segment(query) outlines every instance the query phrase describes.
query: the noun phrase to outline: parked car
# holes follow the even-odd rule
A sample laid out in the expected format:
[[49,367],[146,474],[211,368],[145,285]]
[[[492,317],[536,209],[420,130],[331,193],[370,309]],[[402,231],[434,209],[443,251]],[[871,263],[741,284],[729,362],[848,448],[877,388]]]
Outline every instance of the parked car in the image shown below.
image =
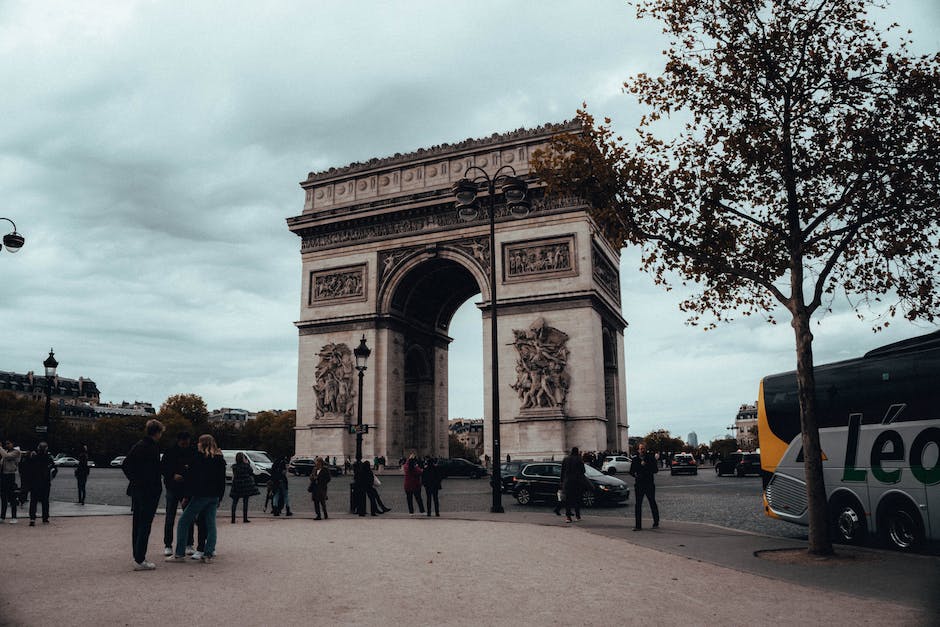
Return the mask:
[[616,455],[605,457],[601,468],[602,472],[609,474],[625,473],[629,472],[631,460],[627,455]]
[[68,456],[62,456],[57,458],[53,460],[54,465],[58,467],[76,467],[79,465],[79,461],[76,458]]
[[[526,505],[538,501],[556,501],[561,479],[561,462],[532,462],[526,464],[516,476],[513,489],[513,495],[519,504]],[[615,477],[609,476],[586,464],[585,473],[594,490],[585,490],[581,503],[588,508],[602,503],[625,503],[629,497],[629,488],[625,482]]]
[[729,474],[734,474],[739,477],[742,477],[749,474],[755,474],[760,475],[761,471],[760,457],[760,453],[742,452],[735,452],[729,454],[726,458],[716,462],[715,467],[715,471],[718,476]]
[[478,479],[487,474],[487,470],[482,465],[474,463],[462,458],[453,458],[449,459],[442,459],[438,460],[438,467],[440,468],[442,477],[446,478],[458,476],[465,476],[474,479]]
[[532,460],[514,460],[509,462],[504,462],[500,464],[500,471],[501,491],[508,494],[512,493],[514,484],[517,476],[524,466]]
[[126,457],[122,455],[123,456],[118,456],[111,460],[110,465],[113,468],[121,468]]
[[226,465],[226,481],[231,483],[232,477],[232,466],[235,462],[236,455],[240,452],[244,453],[252,470],[256,483],[260,484],[265,483],[270,479],[271,469],[273,463],[269,455],[263,451],[234,449],[236,450],[222,450]]
[[693,455],[688,453],[679,453],[674,456],[671,465],[671,475],[674,475],[682,473],[697,475],[698,467]]

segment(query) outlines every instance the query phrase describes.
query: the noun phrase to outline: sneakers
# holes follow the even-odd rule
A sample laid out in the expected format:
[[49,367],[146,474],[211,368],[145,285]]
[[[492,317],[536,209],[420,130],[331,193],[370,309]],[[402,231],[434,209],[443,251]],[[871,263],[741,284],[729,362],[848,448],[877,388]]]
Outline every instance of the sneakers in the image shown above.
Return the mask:
[[203,559],[204,555],[204,553],[200,551],[196,551],[191,554],[190,559],[195,560],[199,560]]
[[135,563],[133,570],[136,571],[142,571],[153,570],[157,567],[154,563],[146,561],[141,561],[143,562]]
[[163,551],[164,556],[169,556],[173,555],[173,548],[170,546],[166,546],[164,549],[164,553]]
[[8,521],[8,524],[16,524],[18,523],[18,519],[17,518],[13,518]]
[[172,562],[183,563],[185,560],[185,556],[182,556],[172,555],[168,557],[166,557],[164,561],[168,562]]
[[191,555],[195,552],[195,548],[191,545],[186,546],[186,552],[185,550],[186,555]]

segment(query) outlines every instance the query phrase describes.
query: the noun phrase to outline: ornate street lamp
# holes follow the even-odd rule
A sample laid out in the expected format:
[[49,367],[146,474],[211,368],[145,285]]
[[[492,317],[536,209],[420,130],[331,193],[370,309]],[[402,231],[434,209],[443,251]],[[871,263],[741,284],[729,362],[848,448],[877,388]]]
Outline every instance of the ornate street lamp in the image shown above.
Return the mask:
[[9,222],[13,225],[13,231],[10,233],[3,236],[2,240],[3,244],[0,248],[1,250],[5,245],[9,253],[16,253],[21,249],[25,242],[25,238],[16,231],[16,226],[12,219],[0,217],[0,220],[5,220]]
[[363,413],[363,383],[364,373],[367,368],[367,361],[372,351],[367,347],[365,335],[363,335],[359,345],[353,351],[355,358],[359,379],[358,384],[358,406],[356,436],[356,463],[362,462]]
[[504,513],[502,504],[501,473],[499,391],[497,330],[498,332],[495,227],[496,188],[498,184],[513,217],[522,218],[528,215],[530,206],[526,198],[527,184],[517,176],[513,167],[505,164],[491,177],[480,167],[472,166],[466,170],[466,175],[475,170],[479,173],[474,179],[462,178],[453,184],[452,192],[456,199],[456,207],[459,220],[468,222],[475,220],[479,214],[476,197],[482,183],[487,191],[486,208],[488,212],[490,260],[489,274],[491,313],[491,348],[492,449],[493,467],[491,480],[492,486],[492,500],[491,513]]
[[50,424],[51,404],[51,394],[53,381],[56,375],[56,371],[58,363],[54,356],[53,349],[50,349],[49,356],[45,359],[43,363],[45,371],[46,387],[46,394],[45,415],[44,420],[46,436],[46,441],[51,442]]

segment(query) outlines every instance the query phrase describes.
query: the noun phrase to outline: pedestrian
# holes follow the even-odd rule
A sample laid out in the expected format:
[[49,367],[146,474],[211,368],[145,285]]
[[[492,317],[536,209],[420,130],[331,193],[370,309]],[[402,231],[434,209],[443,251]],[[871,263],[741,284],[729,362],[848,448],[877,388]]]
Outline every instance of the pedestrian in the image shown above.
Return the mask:
[[145,436],[130,449],[122,465],[122,470],[129,481],[128,492],[132,501],[132,546],[135,571],[154,570],[155,564],[146,560],[146,555],[152,523],[162,491],[160,465],[160,454],[158,442],[164,430],[163,424],[155,419],[149,419],[145,426]]
[[414,516],[414,507],[413,500],[417,500],[417,504],[420,514],[425,512],[421,494],[421,478],[422,470],[416,458],[416,453],[412,451],[404,465],[404,489],[406,496],[409,513]]
[[642,501],[645,496],[649,504],[653,520],[652,528],[659,528],[659,512],[655,497],[654,475],[658,472],[658,466],[654,455],[646,451],[645,443],[641,442],[637,446],[637,451],[631,460],[629,474],[635,478],[635,524],[634,531],[640,531],[642,527]]
[[439,492],[441,487],[442,481],[441,471],[435,460],[431,456],[426,456],[421,479],[425,492],[427,507],[427,516],[431,517],[432,505],[435,512],[435,516],[440,517],[439,502]]
[[83,506],[85,504],[87,479],[90,473],[88,450],[86,445],[82,445],[81,451],[78,457],[78,465],[74,472],[77,482],[78,500],[78,504]]
[[238,502],[242,500],[243,523],[250,523],[248,516],[248,499],[252,496],[260,494],[255,481],[253,471],[244,452],[237,452],[235,462],[232,466],[232,483],[230,491],[230,497],[232,501],[231,518],[232,525],[236,522],[236,514]]
[[[177,434],[175,446],[169,448],[164,454],[161,461],[161,472],[166,493],[165,498],[164,542],[164,556],[173,555],[174,535],[177,511],[182,511],[181,501],[184,497],[184,477],[195,454],[191,444],[191,437],[188,432],[182,431]],[[187,531],[187,554],[191,554],[195,551],[194,546],[194,530],[191,526]]]
[[366,486],[366,494],[369,500],[371,515],[374,516],[385,513],[392,510],[385,506],[377,489],[381,484],[380,480],[368,466],[368,462],[365,462],[364,476],[363,479]]
[[577,521],[581,521],[581,514],[580,509],[586,481],[584,463],[580,454],[578,447],[573,447],[569,455],[562,462],[560,483],[564,498],[566,520],[567,524],[572,522],[572,508]]
[[315,514],[314,520],[328,519],[328,514],[326,504],[328,498],[327,489],[328,485],[331,480],[330,470],[326,467],[322,458],[316,457],[314,469],[310,476],[310,482],[308,488],[314,504]]
[[9,506],[11,514],[10,524],[17,524],[17,505],[18,497],[17,493],[16,476],[22,457],[22,452],[16,448],[11,440],[6,440],[0,450],[0,487],[0,522],[5,521],[8,507]]
[[28,483],[30,498],[29,513],[30,521],[29,526],[35,526],[37,507],[41,505],[42,523],[49,523],[49,501],[52,479],[56,476],[57,470],[52,457],[48,452],[48,443],[40,442],[36,450],[30,454],[25,464],[27,468],[27,478],[23,483]]
[[293,516],[290,506],[288,487],[287,468],[288,462],[287,458],[282,456],[274,464],[271,471],[271,480],[274,492],[272,499],[272,512],[274,516],[280,516],[281,510],[286,510],[286,516]]
[[198,437],[197,450],[184,476],[184,509],[177,524],[176,535],[176,545],[174,554],[166,558],[166,561],[177,562],[185,560],[185,539],[187,530],[201,514],[205,516],[206,536],[204,551],[198,550],[191,555],[191,559],[210,563],[215,556],[217,539],[216,514],[225,492],[226,465],[223,456],[212,435],[204,434]]
[[351,467],[348,457],[344,459],[343,472],[344,477],[345,475],[349,474]]

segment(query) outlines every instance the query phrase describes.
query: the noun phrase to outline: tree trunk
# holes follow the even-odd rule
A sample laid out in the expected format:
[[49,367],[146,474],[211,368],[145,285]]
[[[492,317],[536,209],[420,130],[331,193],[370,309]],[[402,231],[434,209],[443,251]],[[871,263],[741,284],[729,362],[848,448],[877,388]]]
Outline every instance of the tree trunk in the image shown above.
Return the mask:
[[816,555],[830,555],[834,553],[829,532],[828,511],[818,424],[816,414],[816,403],[814,367],[812,347],[813,336],[810,330],[810,316],[801,306],[794,315],[792,323],[795,333],[797,357],[797,375],[804,463],[804,473],[806,484],[809,521],[809,553]]

